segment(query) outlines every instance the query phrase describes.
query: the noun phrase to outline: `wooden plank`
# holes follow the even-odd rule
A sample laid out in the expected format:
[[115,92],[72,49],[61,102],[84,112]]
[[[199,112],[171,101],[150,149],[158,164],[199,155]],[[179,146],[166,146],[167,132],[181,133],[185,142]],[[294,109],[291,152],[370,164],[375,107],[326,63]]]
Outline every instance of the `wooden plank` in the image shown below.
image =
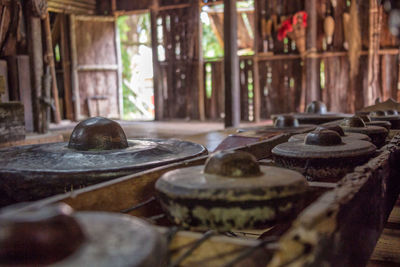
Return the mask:
[[400,264],[400,230],[390,229],[384,229],[382,234],[379,239],[372,255],[371,258],[372,261],[390,262],[393,264]]
[[237,15],[236,0],[225,0],[224,3],[224,64],[225,90],[225,127],[235,127],[239,126],[240,120],[240,100],[239,75],[239,61],[237,53]]

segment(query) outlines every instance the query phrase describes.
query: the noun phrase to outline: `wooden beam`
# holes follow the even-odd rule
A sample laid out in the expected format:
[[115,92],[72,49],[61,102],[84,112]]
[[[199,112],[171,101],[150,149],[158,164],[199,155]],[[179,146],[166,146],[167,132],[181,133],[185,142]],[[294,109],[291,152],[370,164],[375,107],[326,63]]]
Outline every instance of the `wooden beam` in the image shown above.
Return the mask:
[[224,0],[224,63],[225,85],[225,127],[238,127],[240,122],[240,97],[239,74],[239,59],[237,53],[237,15],[236,0]]
[[52,79],[51,83],[52,93],[54,101],[53,117],[56,124],[60,123],[61,119],[59,104],[59,98],[57,82],[55,67],[54,58],[52,39],[52,35],[50,23],[50,17],[48,11],[46,17],[44,20],[44,25],[46,41],[46,61],[50,68],[50,71]]
[[155,120],[162,120],[164,116],[163,111],[164,110],[163,105],[163,96],[162,92],[160,68],[158,57],[158,49],[157,26],[157,17],[159,10],[159,5],[158,0],[154,0],[150,10],[151,22],[151,36],[152,50],[153,70],[154,100],[155,116]]
[[[307,57],[305,61],[305,65],[304,67],[306,72],[304,77],[306,78],[305,99],[306,104],[314,100],[320,100],[321,96],[319,84],[319,70],[318,59],[314,58]],[[317,22],[318,18],[317,9],[317,0],[309,0],[305,2],[305,8],[308,15],[308,23],[306,41],[306,45],[307,53],[313,53],[317,52]]]

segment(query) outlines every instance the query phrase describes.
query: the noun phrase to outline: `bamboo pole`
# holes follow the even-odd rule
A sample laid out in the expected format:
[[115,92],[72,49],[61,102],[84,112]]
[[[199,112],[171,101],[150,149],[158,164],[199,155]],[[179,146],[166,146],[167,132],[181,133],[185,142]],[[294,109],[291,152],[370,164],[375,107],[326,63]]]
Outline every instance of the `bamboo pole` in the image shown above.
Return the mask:
[[80,104],[79,85],[78,74],[77,65],[78,65],[76,41],[76,20],[75,15],[70,15],[70,42],[71,58],[72,80],[72,95],[73,97],[75,114],[74,119],[77,121],[81,119],[81,109]]
[[52,79],[52,85],[51,87],[54,100],[54,106],[53,113],[54,119],[56,124],[60,123],[61,119],[59,104],[59,99],[56,74],[55,68],[54,57],[52,39],[52,34],[50,24],[50,19],[48,11],[46,17],[44,20],[44,24],[46,40],[46,61],[50,68],[50,71]]

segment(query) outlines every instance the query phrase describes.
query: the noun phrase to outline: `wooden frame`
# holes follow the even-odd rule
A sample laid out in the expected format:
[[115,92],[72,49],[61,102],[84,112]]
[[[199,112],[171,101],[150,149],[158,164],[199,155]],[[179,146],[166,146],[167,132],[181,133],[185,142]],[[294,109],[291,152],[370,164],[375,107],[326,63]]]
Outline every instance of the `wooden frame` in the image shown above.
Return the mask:
[[[400,158],[400,131],[392,131],[393,140],[383,148],[380,154],[344,177],[337,183],[326,183],[316,182],[310,183],[311,189],[307,206],[289,225],[281,225],[263,234],[264,241],[218,236],[206,238],[200,233],[180,231],[173,237],[170,246],[172,253],[171,261],[177,261],[191,246],[201,240],[199,248],[181,262],[178,266],[192,266],[200,263],[209,266],[221,266],[236,260],[238,266],[267,266],[308,265],[357,266],[364,265],[370,256],[387,218],[400,192],[400,182],[397,178],[400,173],[400,168],[396,164]],[[111,211],[120,212],[149,199],[154,193],[154,183],[165,172],[179,168],[203,164],[207,156],[168,165],[85,188],[76,191],[35,202],[20,209],[44,206],[59,202],[65,202],[77,210]],[[270,150],[278,143],[283,142],[289,138],[290,134],[284,134],[238,149],[252,152],[258,159],[270,156]],[[128,211],[130,215],[145,217],[154,216],[161,209],[153,202],[134,210]],[[165,234],[170,231],[162,226],[159,230]],[[274,236],[278,238],[278,243],[269,241]],[[162,221],[161,225],[169,225]]]

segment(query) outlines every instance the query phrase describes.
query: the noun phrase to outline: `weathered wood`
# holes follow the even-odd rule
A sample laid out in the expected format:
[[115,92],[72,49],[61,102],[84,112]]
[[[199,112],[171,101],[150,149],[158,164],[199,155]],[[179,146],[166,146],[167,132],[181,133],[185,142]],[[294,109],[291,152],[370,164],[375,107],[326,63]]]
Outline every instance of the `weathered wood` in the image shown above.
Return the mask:
[[59,104],[59,98],[57,82],[55,67],[54,58],[52,39],[51,29],[50,22],[50,17],[48,11],[46,17],[43,22],[44,24],[44,29],[46,41],[46,56],[45,58],[48,65],[49,65],[52,79],[51,83],[52,94],[54,102],[53,116],[56,124],[60,123],[61,119],[60,109]]
[[225,0],[224,3],[224,61],[225,93],[225,127],[237,127],[240,122],[240,101],[239,76],[239,61],[237,53],[237,17],[236,0]]
[[[123,73],[122,58],[121,51],[121,47],[120,34],[118,24],[116,19],[114,22],[114,36],[116,53],[117,69],[117,75],[118,83],[117,81],[118,94],[117,92],[118,100],[118,108],[119,118],[122,119],[123,117],[123,76],[122,78]],[[113,12],[115,12],[116,8],[116,1],[113,1]]]
[[8,70],[7,61],[3,60],[0,60],[0,103],[4,102],[8,102],[10,100],[9,93],[8,74]]
[[72,98],[74,105],[74,120],[77,121],[81,119],[81,109],[80,102],[79,87],[78,72],[77,68],[78,64],[77,46],[76,39],[76,20],[75,15],[70,15],[69,25],[70,29],[70,46],[71,54],[72,76]]
[[19,102],[10,102],[6,103],[0,103],[0,143],[4,143],[12,141],[16,141],[21,140],[25,138],[25,129],[24,124],[25,126],[24,115],[24,106]]
[[62,135],[61,134],[47,133],[48,134],[40,135],[34,134],[26,135],[24,139],[17,141],[12,141],[4,143],[0,143],[0,148],[4,148],[8,147],[19,146],[29,145],[40,144],[48,143],[63,142],[64,140]]
[[[319,67],[318,60],[312,57],[307,56],[305,61],[306,81],[306,103],[310,103],[312,101],[321,99],[320,89],[319,84]],[[308,55],[317,52],[317,4],[317,0],[310,0],[305,2],[305,9],[308,15],[307,23],[308,25],[307,30],[306,47]]]
[[96,1],[89,1],[67,0],[48,0],[48,10],[52,12],[64,13],[71,14],[95,14],[96,12]]
[[70,120],[74,120],[74,112],[73,101],[72,96],[73,96],[71,83],[72,79],[71,74],[71,70],[70,45],[68,31],[67,16],[63,14],[58,14],[60,22],[60,35],[61,39],[60,42],[61,52],[62,66],[63,74],[64,92],[65,112],[66,118]]
[[41,24],[41,19],[36,17],[31,16],[29,19],[29,46],[32,70],[33,94],[33,103],[34,125],[35,131],[40,133],[44,133],[45,126],[47,122],[47,117],[42,107],[41,100],[43,96],[42,91],[43,86],[42,79],[44,73],[43,70],[43,49],[41,35],[42,37]]
[[374,103],[375,99],[381,97],[381,93],[379,79],[379,59],[380,59],[378,54],[380,42],[380,34],[381,30],[382,20],[381,8],[375,0],[369,0],[369,39],[368,62],[368,87],[364,89],[367,90],[363,93],[367,96],[364,100],[365,107]]

